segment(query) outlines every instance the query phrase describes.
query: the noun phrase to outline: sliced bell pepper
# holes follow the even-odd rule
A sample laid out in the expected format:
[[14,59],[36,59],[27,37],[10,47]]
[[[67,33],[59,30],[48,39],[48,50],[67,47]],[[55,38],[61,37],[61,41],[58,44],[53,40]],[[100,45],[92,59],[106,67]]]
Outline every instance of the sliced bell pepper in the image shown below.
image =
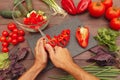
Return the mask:
[[46,35],[46,36],[48,39],[48,44],[49,44],[53,47],[58,46],[65,47],[68,43],[70,39],[70,30],[68,29],[64,30],[59,34],[60,35],[55,36],[52,38],[51,39],[50,35]]
[[76,30],[76,38],[78,42],[81,47],[86,48],[88,46],[89,38],[89,28],[87,27],[78,27]]

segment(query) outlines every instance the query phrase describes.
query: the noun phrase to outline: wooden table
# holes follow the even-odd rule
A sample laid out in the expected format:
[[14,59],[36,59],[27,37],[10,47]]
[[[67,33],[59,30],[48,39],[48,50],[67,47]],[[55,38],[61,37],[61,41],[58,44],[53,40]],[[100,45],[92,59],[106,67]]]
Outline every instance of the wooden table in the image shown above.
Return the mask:
[[[103,26],[108,26],[108,22],[109,23],[104,17],[101,17],[98,19],[90,17],[89,13],[88,12],[84,12],[86,13],[74,16],[68,15],[63,19],[62,17],[58,16],[51,17],[53,18],[51,20],[48,27],[51,27],[59,24],[63,22],[65,21],[63,20],[72,19],[74,17],[78,17],[78,19],[82,20],[83,24],[85,24],[91,27],[90,30],[90,32],[94,37],[97,33],[98,28],[105,27]],[[52,79],[48,78],[49,76],[58,75],[63,75],[67,74],[63,71],[59,69],[55,68],[52,69],[44,73],[39,74],[39,75],[36,80],[50,80]],[[87,51],[75,57],[74,58],[74,59],[78,65],[85,65],[88,64],[84,61],[90,58],[92,54],[91,52]],[[0,10],[5,9],[12,9],[12,6],[13,0],[0,0]],[[8,23],[14,20],[10,19],[7,19],[0,17],[0,33],[4,30],[6,29]],[[31,51],[30,49],[30,54],[29,54],[27,59],[24,62],[23,60],[23,64],[25,64],[25,67],[28,69],[31,67],[34,61],[34,58],[31,52]],[[40,5],[39,2],[41,1],[37,0],[33,0],[34,5],[36,5],[36,7],[42,7],[43,4]],[[21,47],[29,47],[28,43],[26,42],[28,41],[26,41],[22,43],[18,46]],[[119,8],[120,6],[119,7],[120,2],[119,0],[113,0],[114,2],[114,6],[118,6]],[[60,1],[62,0],[56,0],[59,5],[60,5]],[[77,5],[77,2],[80,0],[74,0]],[[28,31],[27,33],[26,31],[26,36],[29,35]],[[120,40],[118,40],[119,46],[120,44]],[[95,1],[100,1],[98,0],[92,0]],[[28,64],[25,63],[30,63]]]

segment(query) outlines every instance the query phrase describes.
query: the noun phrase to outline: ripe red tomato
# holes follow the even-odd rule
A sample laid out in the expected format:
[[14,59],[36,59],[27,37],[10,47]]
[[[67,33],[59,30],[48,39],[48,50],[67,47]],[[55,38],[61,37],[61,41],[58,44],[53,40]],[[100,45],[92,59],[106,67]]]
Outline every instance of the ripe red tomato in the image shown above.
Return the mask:
[[101,0],[101,1],[104,5],[106,9],[107,10],[110,6],[111,8],[113,4],[113,0]]
[[18,35],[17,33],[13,33],[12,35],[12,39],[17,39]]
[[7,25],[7,26],[9,30],[14,31],[12,30],[17,28],[15,23],[12,22]]
[[18,33],[20,36],[24,36],[25,34],[24,30],[19,30]]
[[8,45],[8,42],[3,42],[2,45],[2,47],[8,47],[9,43]]
[[110,28],[112,28],[114,30],[120,30],[120,18],[115,18],[111,20],[110,23]]
[[90,3],[90,5],[88,6],[88,10],[91,16],[95,17],[99,17],[103,15],[105,11],[105,7],[102,3],[98,2],[94,2]]
[[5,36],[1,36],[0,39],[1,42],[6,42],[6,37]]
[[109,20],[111,20],[112,19],[120,16],[120,10],[119,9],[114,7],[109,7],[111,8],[108,8],[105,14],[105,17]]
[[9,34],[7,31],[3,31],[2,33],[2,37],[3,36],[7,37]]
[[2,52],[8,52],[10,50],[6,47],[2,47]]
[[17,33],[17,35],[19,30],[16,28],[14,30],[13,28],[13,33]]
[[23,36],[18,36],[18,40],[19,42],[23,42],[25,40]]
[[18,44],[18,40],[17,39],[13,39],[11,43],[14,45],[17,45]]
[[8,43],[11,43],[12,42],[12,38],[10,37],[8,37],[7,40]]
[[28,25],[30,23],[30,19],[28,18],[24,18],[23,21],[24,24]]

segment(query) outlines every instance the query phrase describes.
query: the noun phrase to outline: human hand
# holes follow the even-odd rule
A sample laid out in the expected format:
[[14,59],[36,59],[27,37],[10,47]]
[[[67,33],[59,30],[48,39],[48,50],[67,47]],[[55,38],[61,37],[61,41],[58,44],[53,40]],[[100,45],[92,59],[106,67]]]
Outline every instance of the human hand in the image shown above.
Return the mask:
[[47,64],[47,54],[44,47],[44,43],[47,41],[43,38],[40,38],[37,42],[35,49],[35,63],[36,65],[41,67],[42,65],[42,68],[45,68]]
[[72,58],[69,52],[66,48],[59,47],[57,46],[54,48],[48,44],[46,44],[45,47],[48,52],[50,56],[50,58],[54,65],[57,67],[65,70],[68,66],[72,64],[73,62]]

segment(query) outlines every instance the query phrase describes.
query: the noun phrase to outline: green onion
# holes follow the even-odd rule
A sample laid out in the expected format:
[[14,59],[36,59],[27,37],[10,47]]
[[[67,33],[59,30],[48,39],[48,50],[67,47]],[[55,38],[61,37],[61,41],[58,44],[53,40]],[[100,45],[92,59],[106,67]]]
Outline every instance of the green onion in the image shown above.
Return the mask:
[[59,14],[65,17],[67,14],[63,9],[59,6],[58,5],[54,0],[41,0],[48,5],[54,12],[53,15]]
[[[116,80],[116,78],[120,73],[120,69],[116,69],[116,68],[112,66],[108,66],[102,67],[90,65],[91,66],[86,66],[82,67],[84,70],[90,73],[99,78],[101,79],[99,80]],[[75,80],[73,76],[71,75],[66,75],[68,76],[58,77],[48,77],[56,80]]]

